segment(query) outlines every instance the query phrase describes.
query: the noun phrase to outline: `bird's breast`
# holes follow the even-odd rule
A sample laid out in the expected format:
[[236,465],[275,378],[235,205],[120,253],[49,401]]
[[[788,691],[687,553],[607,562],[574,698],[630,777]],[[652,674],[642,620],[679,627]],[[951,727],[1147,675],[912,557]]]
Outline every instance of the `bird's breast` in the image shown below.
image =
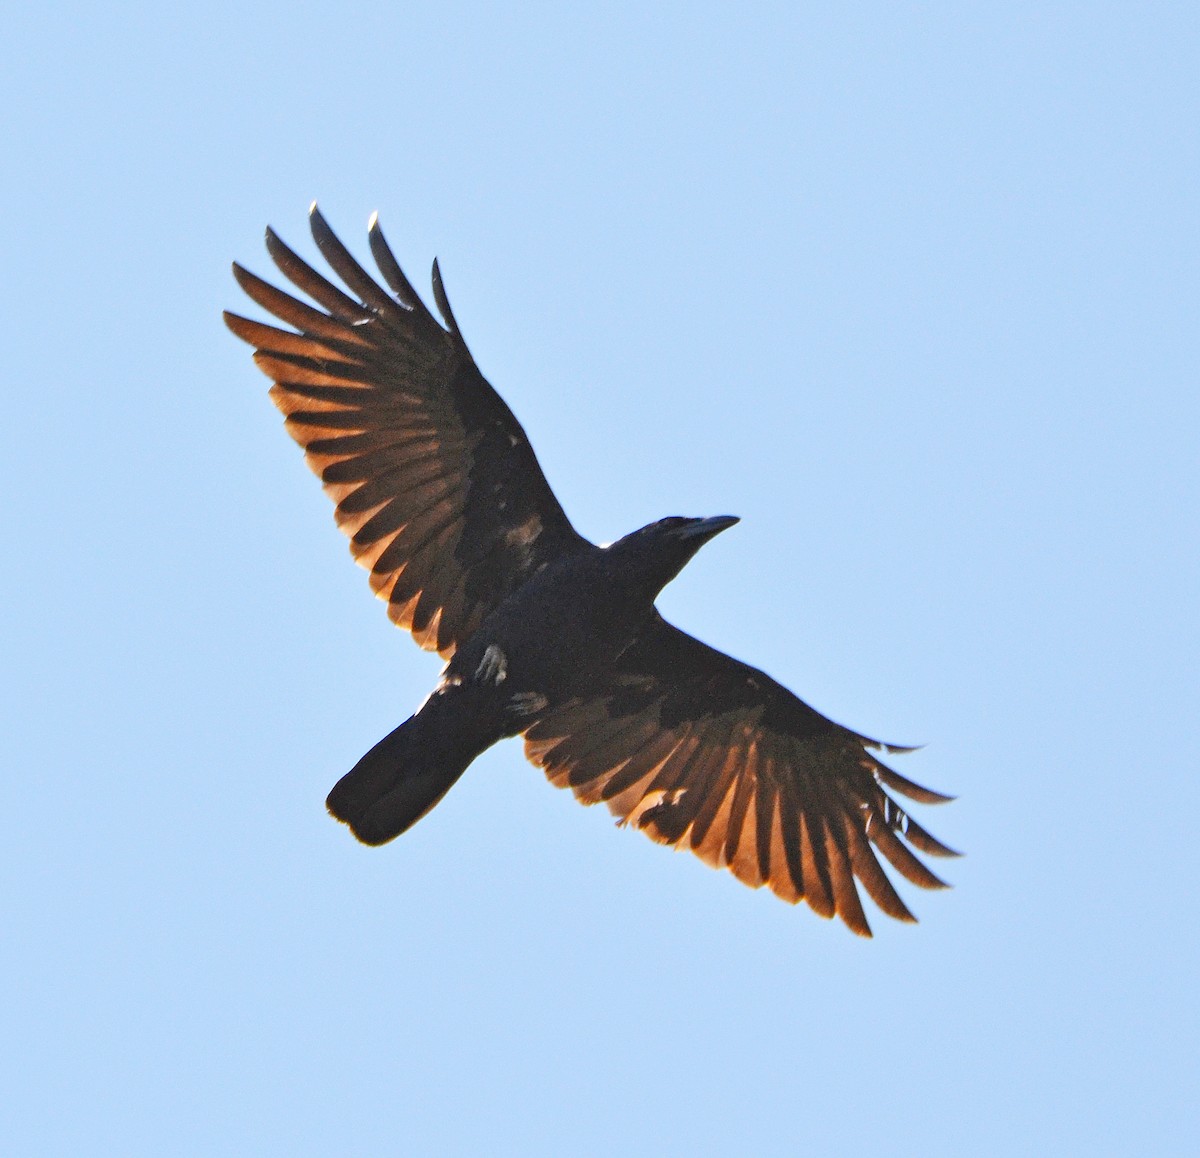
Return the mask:
[[554,581],[532,581],[503,603],[458,650],[446,675],[465,682],[489,683],[511,695],[538,694],[556,701],[596,685],[645,624],[653,610],[653,604],[625,596],[601,575],[575,574]]

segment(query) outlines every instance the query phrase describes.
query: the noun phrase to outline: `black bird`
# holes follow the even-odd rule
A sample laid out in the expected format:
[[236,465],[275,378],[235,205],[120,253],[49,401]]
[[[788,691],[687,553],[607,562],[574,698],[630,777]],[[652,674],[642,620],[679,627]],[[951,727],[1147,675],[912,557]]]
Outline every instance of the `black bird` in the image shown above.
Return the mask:
[[854,880],[890,917],[915,920],[876,859],[877,849],[903,877],[924,888],[946,887],[911,851],[955,856],[897,806],[887,789],[926,804],[950,800],[895,773],[868,750],[911,751],[870,739],[832,722],[765,674],[706,645],[666,622],[655,608],[655,597],[706,541],[738,521],[733,517],[661,519],[601,549],[577,533],[560,507],[516,418],[476,367],[451,310],[435,260],[432,293],[446,326],[437,323],[401,270],[374,217],[369,226],[370,248],[391,295],[370,276],[337,239],[314,204],[309,217],[316,246],[353,297],[316,272],[267,228],[265,245],[279,270],[319,308],[292,297],[235,264],[234,275],[249,297],[292,329],[281,329],[226,312],[228,327],[255,348],[255,363],[275,383],[269,392],[336,506],[336,519],[393,621],[449,661],[436,688],[415,715],[373,747],[328,795],[328,810],[367,845],[390,841],[431,810],[477,756],[503,737],[523,735],[527,757],[587,805],[603,801],[621,822],[733,872],[741,880],[829,917],[837,913],[856,934],[871,935]]

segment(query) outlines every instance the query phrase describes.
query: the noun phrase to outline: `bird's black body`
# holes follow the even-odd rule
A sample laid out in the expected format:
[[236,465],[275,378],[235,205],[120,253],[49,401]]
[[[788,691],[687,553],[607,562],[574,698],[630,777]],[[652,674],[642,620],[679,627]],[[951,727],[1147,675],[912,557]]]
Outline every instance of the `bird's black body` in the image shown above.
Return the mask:
[[886,787],[929,804],[949,799],[900,777],[867,750],[881,745],[828,720],[767,676],[702,644],[662,620],[653,601],[702,544],[737,520],[665,518],[601,549],[575,532],[550,490],[521,427],[475,366],[458,329],[434,264],[434,294],[449,329],[441,327],[419,301],[373,221],[369,235],[375,259],[396,297],[388,296],[339,243],[314,207],[313,230],[319,249],[357,298],[334,287],[267,231],[267,246],[282,272],[324,309],[315,309],[235,266],[238,280],[255,301],[295,328],[285,331],[227,313],[230,328],[259,349],[255,360],[276,381],[271,394],[337,505],[337,518],[394,620],[449,660],[439,685],[416,714],[375,746],[331,791],[327,807],[368,845],[389,841],[427,813],[480,753],[503,737],[524,735],[528,756],[586,803],[605,802],[620,819],[794,902],[803,899],[825,917],[838,913],[856,933],[870,934],[854,880],[892,917],[913,919],[874,855],[877,849],[906,879],[928,888],[942,884],[909,850],[953,856],[894,803]]
[[547,565],[511,594],[454,655],[446,671],[447,680],[468,683],[479,678],[479,669],[489,648],[496,648],[505,658],[503,687],[513,691],[542,695],[553,704],[590,691],[599,675],[609,670],[643,631],[654,615],[654,600],[665,585],[707,540],[737,520],[720,516],[715,519],[671,519],[652,524],[603,549],[590,546]]
[[588,693],[598,679],[612,678],[617,662],[652,621],[656,594],[704,542],[737,520],[721,519],[672,519],[649,525],[607,548],[585,547],[546,565],[503,602],[454,654],[437,688],[413,717],[368,753],[334,788],[327,805],[364,843],[377,844],[394,838],[422,817],[480,754],[498,740],[525,732],[549,707]]

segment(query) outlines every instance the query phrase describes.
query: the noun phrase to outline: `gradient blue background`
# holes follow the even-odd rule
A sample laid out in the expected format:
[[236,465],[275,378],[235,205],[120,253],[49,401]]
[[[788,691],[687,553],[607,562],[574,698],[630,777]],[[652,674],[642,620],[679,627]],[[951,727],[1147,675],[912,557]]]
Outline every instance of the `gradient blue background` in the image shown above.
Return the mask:
[[[2,53],[3,606],[0,1152],[19,1155],[1193,1154],[1197,1152],[1198,523],[1198,9],[1194,3],[1039,3],[489,5],[215,4],[176,14],[142,3],[10,11]],[[660,848],[550,788],[511,742],[488,753],[426,822],[384,850],[359,848],[322,810],[331,783],[427,693],[439,664],[387,624],[241,345],[218,322],[221,307],[246,307],[227,270],[231,258],[267,273],[260,232],[268,220],[307,254],[305,207],[313,196],[358,255],[374,208],[418,286],[435,252],[476,359],[525,424],[549,478],[580,531],[604,541],[665,513],[742,515],[668,590],[661,605],[680,625],[765,668],[835,719],[894,741],[930,743],[900,770],[961,799],[918,818],[968,857],[945,866],[952,893],[904,892],[923,920],[915,929],[877,919],[873,944]]]

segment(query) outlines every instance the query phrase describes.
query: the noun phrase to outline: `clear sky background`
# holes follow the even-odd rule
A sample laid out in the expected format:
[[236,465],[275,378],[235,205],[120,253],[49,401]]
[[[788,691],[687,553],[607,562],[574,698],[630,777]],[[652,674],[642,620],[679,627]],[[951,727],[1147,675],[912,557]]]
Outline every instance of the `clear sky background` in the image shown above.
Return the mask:
[[[1192,1154],[1200,1152],[1197,956],[1200,533],[1197,5],[1038,3],[213,5],[56,5],[9,13],[0,50],[4,421],[2,755],[0,1153],[25,1155]],[[663,849],[549,786],[512,742],[488,752],[427,820],[385,849],[361,848],[322,809],[327,788],[432,688],[439,663],[387,623],[241,344],[220,325],[221,307],[244,308],[229,261],[266,273],[265,223],[310,255],[305,212],[312,197],[359,256],[372,209],[419,287],[435,253],[474,355],[527,428],[550,480],[579,530],[603,542],[666,513],[742,515],[664,594],[669,618],[776,676],[828,715],[870,734],[928,746],[898,768],[960,800],[914,814],[967,857],[944,864],[953,892],[903,891],[922,919],[914,928],[876,917],[873,943]]]

